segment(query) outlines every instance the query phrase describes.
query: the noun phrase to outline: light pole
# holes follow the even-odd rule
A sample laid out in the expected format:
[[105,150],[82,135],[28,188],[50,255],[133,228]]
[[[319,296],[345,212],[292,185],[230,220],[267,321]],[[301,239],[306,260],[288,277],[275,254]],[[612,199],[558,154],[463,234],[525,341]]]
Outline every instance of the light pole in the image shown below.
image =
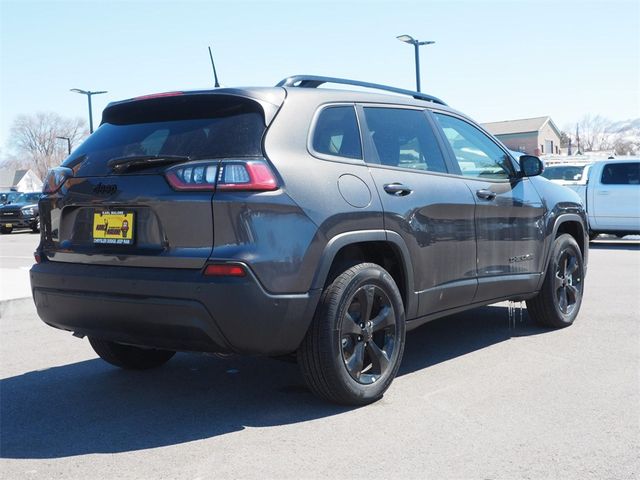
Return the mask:
[[416,81],[417,92],[421,92],[420,79],[419,53],[419,46],[426,45],[434,44],[436,41],[419,41],[407,34],[396,37],[400,41],[410,44],[414,45],[415,55]]
[[89,119],[90,133],[93,133],[93,129],[92,108],[92,103],[91,99],[92,95],[95,95],[107,93],[107,91],[88,91],[75,88],[70,90],[72,92],[87,95],[88,101],[89,115]]
[[71,144],[70,139],[71,138],[62,136],[58,136],[55,138],[65,140],[67,141],[68,151],[68,155],[72,154],[71,153]]

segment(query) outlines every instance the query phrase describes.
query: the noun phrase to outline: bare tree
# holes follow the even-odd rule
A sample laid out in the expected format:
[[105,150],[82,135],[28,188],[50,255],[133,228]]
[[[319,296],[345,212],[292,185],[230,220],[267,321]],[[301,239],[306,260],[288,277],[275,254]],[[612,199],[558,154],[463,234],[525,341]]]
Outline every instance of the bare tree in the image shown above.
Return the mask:
[[612,122],[599,115],[594,116],[587,114],[580,120],[579,125],[580,138],[582,150],[587,151],[606,149],[610,147],[609,137],[608,128]]
[[629,138],[625,138],[621,136],[617,136],[612,143],[611,149],[615,155],[634,155],[640,152],[640,142],[634,140]]
[[11,170],[26,169],[31,168],[31,164],[24,156],[20,156],[10,153],[0,152],[0,168],[7,168]]
[[73,119],[65,118],[53,112],[48,112],[31,115],[20,115],[15,119],[10,132],[10,142],[18,154],[18,162],[26,162],[42,179],[46,175],[47,169],[60,164],[67,154],[67,142],[56,137],[69,137],[72,148],[88,134],[85,121],[79,118]]

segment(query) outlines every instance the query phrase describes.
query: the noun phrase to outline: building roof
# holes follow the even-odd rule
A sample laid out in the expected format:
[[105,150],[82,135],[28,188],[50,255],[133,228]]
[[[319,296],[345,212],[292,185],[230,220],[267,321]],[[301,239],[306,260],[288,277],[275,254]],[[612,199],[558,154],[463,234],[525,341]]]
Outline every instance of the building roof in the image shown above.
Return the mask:
[[545,124],[549,123],[556,133],[560,136],[560,132],[555,125],[549,116],[544,116],[542,117],[538,117],[503,121],[486,123],[482,124],[484,128],[494,135],[502,135],[523,133],[536,132],[540,131],[544,126]]
[[30,170],[24,169],[14,170],[3,168],[0,171],[0,187],[5,189],[8,188],[15,187],[22,179],[28,172]]

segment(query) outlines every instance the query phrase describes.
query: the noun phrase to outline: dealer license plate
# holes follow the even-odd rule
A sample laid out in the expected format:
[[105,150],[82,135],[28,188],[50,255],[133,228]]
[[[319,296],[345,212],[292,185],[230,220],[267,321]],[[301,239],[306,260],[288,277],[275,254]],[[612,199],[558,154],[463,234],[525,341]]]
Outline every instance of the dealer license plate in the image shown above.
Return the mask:
[[132,245],[134,237],[134,212],[121,210],[123,211],[107,210],[109,211],[98,211],[94,212],[93,225],[93,243],[98,244],[123,245]]

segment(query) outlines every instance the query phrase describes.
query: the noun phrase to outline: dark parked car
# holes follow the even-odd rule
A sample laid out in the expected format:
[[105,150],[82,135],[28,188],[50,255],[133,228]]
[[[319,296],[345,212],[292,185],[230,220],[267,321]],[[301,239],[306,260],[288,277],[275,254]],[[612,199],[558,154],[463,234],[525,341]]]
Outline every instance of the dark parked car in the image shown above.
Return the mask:
[[[310,390],[328,400],[345,404],[367,404],[381,397],[396,375],[402,359],[406,331],[439,317],[504,300],[526,301],[531,316],[543,326],[570,326],[580,310],[588,250],[586,218],[577,194],[538,177],[543,168],[539,158],[523,155],[517,164],[505,148],[477,124],[433,96],[384,86],[324,77],[295,76],[271,88],[236,88],[156,94],[110,104],[103,112],[102,124],[60,167],[50,171],[40,203],[43,231],[30,277],[38,313],[47,324],[86,337],[101,358],[122,368],[144,369],[162,365],[178,351],[223,352],[277,356],[295,353]],[[377,88],[381,93],[315,88],[328,82]]]
[[0,232],[4,234],[12,233],[13,229],[26,228],[30,229],[35,233],[40,232],[39,208],[37,203],[42,193],[20,193],[12,197],[8,197],[7,202],[0,206]]

